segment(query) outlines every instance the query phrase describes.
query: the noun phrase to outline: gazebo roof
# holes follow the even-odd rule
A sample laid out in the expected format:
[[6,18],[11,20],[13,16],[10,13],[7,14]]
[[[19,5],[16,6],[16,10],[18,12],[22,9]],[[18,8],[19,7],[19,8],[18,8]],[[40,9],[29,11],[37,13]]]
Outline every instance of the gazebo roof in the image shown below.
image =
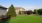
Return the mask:
[[7,8],[0,5],[0,8],[7,9]]

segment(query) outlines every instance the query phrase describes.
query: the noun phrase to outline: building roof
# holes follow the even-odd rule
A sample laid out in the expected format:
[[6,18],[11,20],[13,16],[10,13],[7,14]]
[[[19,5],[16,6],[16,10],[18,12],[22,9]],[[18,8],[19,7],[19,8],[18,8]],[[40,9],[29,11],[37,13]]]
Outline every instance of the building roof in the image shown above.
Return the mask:
[[21,8],[25,10],[24,8],[20,7],[15,7],[15,9],[21,9]]
[[20,9],[22,7],[15,7],[15,9]]
[[6,7],[0,5],[0,8],[7,9]]

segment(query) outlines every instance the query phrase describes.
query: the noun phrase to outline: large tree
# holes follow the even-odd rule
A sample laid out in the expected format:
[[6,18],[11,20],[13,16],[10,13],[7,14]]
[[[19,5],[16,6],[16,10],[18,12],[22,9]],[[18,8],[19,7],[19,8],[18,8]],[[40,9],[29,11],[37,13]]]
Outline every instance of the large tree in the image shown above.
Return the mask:
[[38,12],[38,14],[42,15],[42,9],[39,9]]
[[12,17],[16,17],[16,14],[15,9],[13,5],[11,5],[8,10],[7,14],[5,14]]

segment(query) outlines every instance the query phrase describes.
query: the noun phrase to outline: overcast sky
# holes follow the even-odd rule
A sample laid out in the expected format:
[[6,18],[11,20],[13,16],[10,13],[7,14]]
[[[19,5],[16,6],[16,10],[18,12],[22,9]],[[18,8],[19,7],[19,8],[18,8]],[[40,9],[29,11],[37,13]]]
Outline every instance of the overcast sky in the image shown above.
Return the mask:
[[0,5],[7,7],[7,8],[12,4],[16,7],[22,7],[26,9],[27,10],[32,10],[42,8],[42,0],[0,0]]

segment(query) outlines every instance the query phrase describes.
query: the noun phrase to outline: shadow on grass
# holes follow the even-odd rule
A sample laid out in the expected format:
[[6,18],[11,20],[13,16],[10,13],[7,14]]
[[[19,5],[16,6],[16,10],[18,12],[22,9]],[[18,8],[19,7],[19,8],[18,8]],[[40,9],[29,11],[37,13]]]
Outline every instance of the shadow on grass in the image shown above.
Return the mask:
[[0,21],[0,23],[9,23],[9,19],[5,19],[5,20]]

